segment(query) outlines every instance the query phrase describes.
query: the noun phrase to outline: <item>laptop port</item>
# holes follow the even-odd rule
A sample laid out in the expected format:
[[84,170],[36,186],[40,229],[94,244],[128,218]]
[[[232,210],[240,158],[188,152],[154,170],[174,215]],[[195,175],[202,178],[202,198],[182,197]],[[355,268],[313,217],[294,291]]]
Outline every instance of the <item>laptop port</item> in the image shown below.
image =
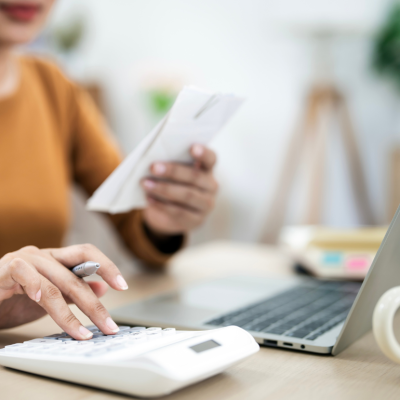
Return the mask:
[[265,339],[264,341],[264,345],[275,346],[277,346],[278,345],[278,341],[274,340],[269,340]]
[[283,345],[286,346],[291,346],[292,348],[293,344],[291,343],[284,342]]

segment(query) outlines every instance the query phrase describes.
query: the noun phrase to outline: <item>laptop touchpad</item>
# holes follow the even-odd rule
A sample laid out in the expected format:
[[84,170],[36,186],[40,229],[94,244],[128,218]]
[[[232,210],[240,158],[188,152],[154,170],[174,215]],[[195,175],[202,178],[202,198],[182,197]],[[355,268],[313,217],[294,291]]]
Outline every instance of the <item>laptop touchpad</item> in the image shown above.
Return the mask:
[[[175,294],[175,300],[183,305],[217,311],[226,311],[252,303],[277,293],[292,286],[295,283],[288,280],[272,280],[264,278],[244,277],[230,277],[228,278],[207,282],[192,286],[182,290]],[[167,299],[175,301],[171,298]]]

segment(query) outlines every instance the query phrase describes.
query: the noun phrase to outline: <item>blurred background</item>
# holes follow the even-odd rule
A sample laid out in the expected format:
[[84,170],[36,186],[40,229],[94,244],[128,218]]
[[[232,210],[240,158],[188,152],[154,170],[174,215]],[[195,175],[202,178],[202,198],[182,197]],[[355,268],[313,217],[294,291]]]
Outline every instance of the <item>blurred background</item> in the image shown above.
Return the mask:
[[[145,1],[129,0],[58,0],[48,27],[40,38],[30,46],[29,51],[40,52],[56,58],[68,75],[90,91],[124,152],[129,153],[167,111],[183,85],[190,84],[217,91],[232,92],[247,98],[246,104],[211,144],[219,158],[216,174],[221,186],[218,205],[206,224],[191,236],[191,244],[220,239],[250,242],[269,241],[266,231],[278,205],[284,218],[278,225],[309,223],[340,227],[386,224],[391,218],[400,198],[393,183],[399,175],[400,116],[400,7],[398,2],[386,0],[242,0],[149,0]],[[129,258],[102,218],[84,211],[84,195],[77,190],[73,195],[74,220],[67,242],[93,242],[119,263],[130,263]],[[307,217],[307,209],[315,207],[310,199],[317,192],[319,214]],[[293,146],[293,140],[300,131],[306,147]],[[335,111],[340,107],[346,110],[346,121]],[[284,168],[296,171],[296,176],[282,175]],[[304,167],[308,159],[314,160],[308,169]],[[322,95],[319,88],[329,88]]]

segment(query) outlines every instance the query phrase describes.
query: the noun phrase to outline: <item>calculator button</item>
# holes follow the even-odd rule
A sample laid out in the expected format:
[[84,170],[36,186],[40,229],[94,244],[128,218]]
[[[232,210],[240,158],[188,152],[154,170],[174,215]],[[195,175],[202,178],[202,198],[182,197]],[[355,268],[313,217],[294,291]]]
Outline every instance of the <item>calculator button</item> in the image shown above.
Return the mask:
[[46,336],[45,338],[49,338],[54,337],[57,339],[64,338],[72,338],[72,336],[71,336],[65,332],[63,332],[63,333],[55,335]]
[[56,352],[54,347],[50,347],[50,346],[47,348],[42,349],[40,353],[43,354],[55,354]]
[[27,349],[19,348],[5,348],[5,350],[4,348],[5,352],[10,353],[10,352],[14,353],[23,352],[25,352],[23,351]]
[[176,333],[176,329],[174,328],[166,328],[162,330],[162,334],[163,336],[167,336],[174,335]]
[[32,353],[41,352],[44,348],[44,346],[38,345],[30,347],[24,349],[23,351],[27,353]]
[[125,337],[129,340],[141,338],[146,338],[146,334],[143,332],[134,332],[129,335]]
[[107,349],[105,348],[101,348],[103,349],[97,349],[93,351],[85,353],[84,355],[88,357],[95,357],[103,355],[107,353]]
[[16,353],[23,352],[27,349],[20,348],[16,348],[10,349],[11,348],[5,349],[7,348],[3,349],[7,352],[11,352]]
[[[46,346],[57,347],[62,345],[66,343],[67,342],[63,342],[58,340],[53,341],[49,340],[50,341],[47,341],[41,344],[45,344]],[[32,342],[28,342],[28,344],[30,343]]]
[[55,343],[53,344],[57,343],[57,340],[47,339],[33,339],[31,340],[23,342],[26,343]]
[[86,330],[87,329],[93,332],[94,331],[100,330],[99,329],[98,327],[94,325],[89,325],[91,326],[86,326]]
[[65,354],[69,354],[73,353],[77,351],[77,348],[74,346],[67,346],[62,348],[62,352]]
[[75,351],[69,350],[67,351],[65,351],[61,354],[64,356],[72,356],[76,355]]
[[60,346],[62,347],[58,347],[53,350],[54,349],[48,350],[46,350],[46,353],[50,353],[56,355],[61,355],[67,353],[69,351],[67,347],[68,346]]
[[55,334],[44,337],[44,339],[55,339],[63,337],[67,335],[68,334],[60,333],[59,334]]
[[72,356],[72,357],[82,354],[82,353],[86,353],[88,351],[81,351],[73,350],[75,351],[71,351],[65,352],[62,354],[65,356]]
[[148,340],[152,340],[162,337],[162,335],[161,331],[156,331],[154,332],[146,332],[146,337],[147,335]]
[[137,331],[142,331],[146,330],[146,327],[134,327],[130,328],[131,333],[132,332]]
[[132,328],[129,326],[118,326],[120,331],[128,330]]
[[83,346],[85,347],[81,347],[75,348],[75,352],[79,354],[81,354],[93,351],[93,347],[89,346]]
[[150,327],[146,329],[146,332],[155,332],[160,331],[163,329],[159,327]]
[[116,333],[113,335],[111,336],[122,336],[129,335],[131,332],[128,330],[122,330],[124,331],[120,331]]
[[128,341],[126,342],[129,344],[136,344],[144,342],[148,341],[147,340],[147,336],[145,335],[140,335],[142,336],[137,336],[129,337]]
[[146,332],[144,331],[134,331],[136,332],[131,332],[129,336],[127,337],[134,337],[141,336],[145,337],[146,336]]
[[20,344],[17,344],[13,345],[7,346],[3,349],[7,352],[21,352],[28,348],[30,346]]
[[41,347],[40,353],[41,353],[46,350],[54,351],[52,350],[54,350],[54,346],[50,346],[44,345],[46,346],[41,346],[42,348]]
[[99,344],[95,344],[95,346],[91,349],[97,349],[95,350],[99,349],[106,348],[110,347],[110,343],[97,343]]
[[127,347],[126,346],[124,343],[120,343],[112,346],[109,346],[107,349],[107,351],[114,351],[119,350]]
[[117,338],[111,341],[106,342],[107,344],[111,346],[119,343],[124,343],[128,340],[124,337],[121,337]]
[[74,353],[72,353],[70,354],[77,355],[85,355],[93,350],[88,349],[84,349],[79,351],[78,351]]
[[90,351],[92,352],[96,351],[94,352],[100,352],[104,350],[108,351],[106,350],[111,346],[102,345],[104,346],[96,346],[91,348]]

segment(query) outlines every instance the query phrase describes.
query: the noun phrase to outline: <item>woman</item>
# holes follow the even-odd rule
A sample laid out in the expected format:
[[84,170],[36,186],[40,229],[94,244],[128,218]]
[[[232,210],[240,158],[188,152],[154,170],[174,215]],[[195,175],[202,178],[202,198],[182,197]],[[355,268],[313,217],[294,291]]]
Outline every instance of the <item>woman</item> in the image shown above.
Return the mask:
[[[78,297],[72,289],[85,287],[87,297],[85,301],[78,300],[78,305],[106,334],[117,328],[106,313],[87,285],[60,265],[70,267],[88,259],[88,253],[95,261],[105,260],[103,255],[91,247],[45,250],[37,248],[56,248],[60,246],[69,222],[69,193],[72,182],[78,182],[90,196],[122,160],[112,139],[107,133],[95,108],[86,94],[65,78],[54,64],[32,57],[15,55],[16,46],[29,42],[38,34],[55,0],[0,0],[0,258],[0,290],[4,291],[0,300],[10,298],[0,304],[0,327],[11,326],[8,319],[15,304],[25,304],[31,299],[41,298],[38,302],[71,336],[84,338],[76,321],[74,327],[57,320],[57,314],[52,308],[51,291],[58,302],[61,293],[69,300],[76,302]],[[212,172],[216,157],[212,151],[200,145],[194,145],[191,150],[194,161],[194,167],[162,162],[156,163],[151,167],[150,176],[142,182],[149,204],[145,210],[109,216],[133,254],[149,264],[161,265],[175,252],[181,248],[185,234],[202,223],[213,206],[217,188]],[[127,285],[114,265],[109,260],[101,267],[103,279],[117,290],[127,289]],[[21,281],[21,270],[31,271],[32,267],[39,275],[33,290],[44,284],[47,289],[40,296],[28,291],[25,280]],[[104,292],[104,287],[91,283],[91,287],[98,296]],[[16,321],[20,324],[33,317],[34,313]],[[25,293],[23,301],[14,299],[16,293]],[[62,299],[64,317],[71,318]],[[29,306],[39,310],[38,305],[31,302]],[[16,285],[11,291],[10,284],[15,281]],[[59,257],[67,252],[70,258]]]

